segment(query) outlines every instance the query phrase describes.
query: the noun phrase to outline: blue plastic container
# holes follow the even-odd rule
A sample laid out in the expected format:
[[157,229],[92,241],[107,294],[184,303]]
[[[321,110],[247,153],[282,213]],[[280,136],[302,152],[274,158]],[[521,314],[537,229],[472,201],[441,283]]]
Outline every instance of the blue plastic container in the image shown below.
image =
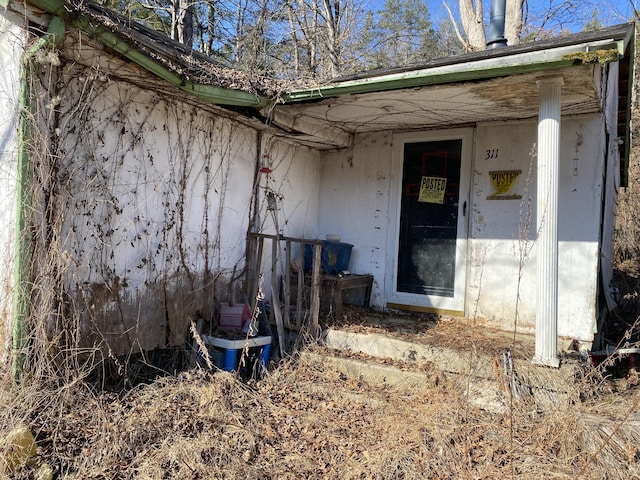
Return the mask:
[[[349,269],[350,258],[353,245],[342,242],[335,242],[323,240],[321,254],[321,272],[332,275],[336,275],[341,272]],[[305,244],[305,248],[304,265],[305,271],[311,271],[312,267],[313,251],[314,244]]]

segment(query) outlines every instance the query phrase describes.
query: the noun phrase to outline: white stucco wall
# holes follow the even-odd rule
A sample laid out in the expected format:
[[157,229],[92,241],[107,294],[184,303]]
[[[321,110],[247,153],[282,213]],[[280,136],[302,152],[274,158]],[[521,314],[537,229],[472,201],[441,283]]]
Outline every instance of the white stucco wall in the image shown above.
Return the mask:
[[[468,269],[467,312],[473,312],[500,327],[511,329],[517,323],[518,329],[532,331],[535,326],[536,294],[536,224],[535,199],[536,185],[534,156],[537,124],[532,122],[481,125],[477,127],[470,246],[472,259]],[[596,312],[596,298],[600,215],[603,175],[603,136],[600,116],[563,119],[561,126],[560,184],[558,230],[559,252],[559,290],[558,329],[560,335],[587,340],[591,338]],[[493,192],[488,171],[521,169],[522,173],[510,193],[522,194],[523,200],[488,200],[487,196]],[[499,157],[487,159],[486,151],[499,149]],[[574,158],[578,158],[576,175],[574,175]],[[532,206],[529,218],[527,218],[528,205]],[[516,310],[516,299],[519,293],[520,299]],[[578,146],[579,134],[583,143]]]
[[[277,215],[280,233],[300,237],[317,225],[318,199],[317,188],[318,154],[306,148],[270,141],[264,143],[271,154],[273,173],[259,175],[259,187],[254,190],[258,135],[255,130],[182,101],[179,95],[173,100],[143,89],[78,67],[67,71],[61,92],[52,92],[60,101],[60,123],[50,128],[60,134],[60,192],[58,210],[63,228],[60,258],[68,259],[64,268],[67,291],[80,311],[82,333],[95,344],[108,344],[115,354],[181,344],[188,339],[189,321],[210,313],[219,301],[244,301],[242,288],[247,233],[257,194],[261,229],[266,233],[275,232],[275,223],[267,208],[266,191],[273,191],[278,197]],[[265,275],[270,273],[270,262],[266,261]]]
[[[519,294],[517,325],[519,330],[532,330],[535,325],[536,294],[535,289],[535,210],[526,222],[527,203],[520,200],[486,200],[493,190],[488,172],[498,170],[522,170],[512,190],[526,198],[533,196],[530,208],[535,209],[535,163],[531,164],[537,133],[537,123],[533,121],[520,122],[483,124],[476,127],[471,190],[467,280],[466,315],[474,314],[501,328],[512,329],[516,321],[516,300]],[[559,231],[559,335],[584,339],[591,339],[595,319],[600,215],[603,176],[604,140],[601,116],[563,118],[561,153]],[[392,133],[357,136],[353,151],[328,153],[323,156],[319,219],[317,236],[322,239],[326,233],[338,233],[344,241],[354,245],[350,268],[353,273],[372,273],[375,278],[371,304],[382,309],[386,304],[386,269],[393,267],[395,252],[389,251],[388,228],[395,228],[396,221],[388,218],[390,191],[396,185],[401,172],[391,172]],[[577,176],[573,171],[578,135],[583,139],[577,153],[578,165]],[[499,154],[488,159],[486,151],[498,149]],[[526,236],[526,224],[531,225]]]
[[0,365],[6,361],[12,321],[13,284],[14,266],[16,211],[16,187],[18,147],[17,143],[18,115],[20,60],[23,50],[23,38],[19,29],[0,14],[0,102],[2,106],[0,110]]
[[385,303],[385,271],[390,262],[391,252],[387,251],[387,236],[390,223],[389,214],[389,198],[391,185],[395,185],[397,178],[391,170],[392,134],[388,132],[382,132],[371,135],[356,136],[353,152],[333,152],[323,156],[320,189],[320,213],[316,238],[324,239],[327,234],[339,234],[342,242],[353,244],[349,268],[352,273],[374,274],[374,283],[370,304],[381,308]]

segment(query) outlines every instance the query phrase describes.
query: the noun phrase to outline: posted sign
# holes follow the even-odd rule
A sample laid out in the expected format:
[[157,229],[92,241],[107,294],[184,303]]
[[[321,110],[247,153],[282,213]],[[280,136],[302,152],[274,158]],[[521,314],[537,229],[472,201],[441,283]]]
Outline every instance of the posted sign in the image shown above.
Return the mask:
[[418,200],[418,202],[431,203],[443,204],[446,188],[447,178],[439,177],[431,177],[423,176],[421,182]]
[[495,191],[486,198],[490,200],[503,200],[520,199],[523,197],[518,194],[511,194],[510,191],[515,184],[522,170],[505,170],[503,171],[492,171],[488,172],[490,177],[491,183]]

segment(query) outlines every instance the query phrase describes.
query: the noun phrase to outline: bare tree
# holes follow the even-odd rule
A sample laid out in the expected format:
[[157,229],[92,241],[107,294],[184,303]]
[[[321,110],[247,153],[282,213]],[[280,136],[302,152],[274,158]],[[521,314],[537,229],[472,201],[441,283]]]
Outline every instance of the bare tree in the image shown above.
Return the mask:
[[342,18],[341,19],[342,11],[342,0],[322,0],[323,9],[322,14],[324,19],[325,31],[325,39],[324,43],[326,46],[328,55],[329,76],[336,76],[341,71],[342,61],[341,54],[342,40],[341,36]]
[[201,34],[201,43],[203,46],[203,52],[207,55],[212,55],[216,31],[215,27],[217,18],[217,15],[215,6],[212,2],[208,2],[205,7],[206,11],[206,22],[200,30]]
[[459,0],[460,17],[462,26],[466,35],[466,39],[461,39],[468,50],[480,50],[486,48],[486,41],[483,14],[483,6],[481,0]]
[[295,78],[299,78],[301,73],[300,44],[298,37],[298,32],[295,11],[292,0],[286,0],[287,16],[290,30],[291,48],[292,55],[294,62],[293,69]]
[[296,77],[305,76],[310,76],[315,77],[317,73],[318,48],[319,20],[318,4],[312,0],[307,3],[305,0],[296,0],[289,2],[289,19],[291,19],[292,29],[291,34],[297,37],[296,49],[297,49],[296,55],[301,63],[298,65]]
[[285,57],[292,58],[297,78],[328,78],[344,73],[348,68],[350,51],[347,47],[356,41],[356,31],[362,18],[359,0],[286,0],[286,6],[289,31],[288,38],[289,54]]
[[169,4],[174,8],[170,8],[172,23],[172,38],[177,41],[190,47],[193,47],[194,27],[194,4],[188,0],[175,0]]
[[[460,30],[451,10],[446,1],[444,4],[454,25],[456,34],[459,40],[464,46],[467,51],[486,50],[486,39],[483,3],[482,0],[458,0],[458,4],[460,15],[460,23],[462,27],[462,31]],[[522,32],[523,24],[523,0],[505,0],[505,37],[509,45],[514,45],[520,43],[520,36]]]
[[520,43],[523,26],[523,9],[524,5],[523,0],[507,0],[505,11],[505,31],[504,35],[507,40],[508,45],[516,45]]

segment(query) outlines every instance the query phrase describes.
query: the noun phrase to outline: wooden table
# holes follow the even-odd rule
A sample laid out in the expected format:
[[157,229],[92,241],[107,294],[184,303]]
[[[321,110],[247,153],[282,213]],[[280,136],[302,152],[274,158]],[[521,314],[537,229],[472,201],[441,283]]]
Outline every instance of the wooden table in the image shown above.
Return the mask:
[[322,289],[322,297],[328,298],[331,306],[337,317],[341,316],[343,301],[343,291],[352,289],[364,288],[364,306],[369,306],[374,275],[364,275],[351,274],[347,275],[321,275]]

